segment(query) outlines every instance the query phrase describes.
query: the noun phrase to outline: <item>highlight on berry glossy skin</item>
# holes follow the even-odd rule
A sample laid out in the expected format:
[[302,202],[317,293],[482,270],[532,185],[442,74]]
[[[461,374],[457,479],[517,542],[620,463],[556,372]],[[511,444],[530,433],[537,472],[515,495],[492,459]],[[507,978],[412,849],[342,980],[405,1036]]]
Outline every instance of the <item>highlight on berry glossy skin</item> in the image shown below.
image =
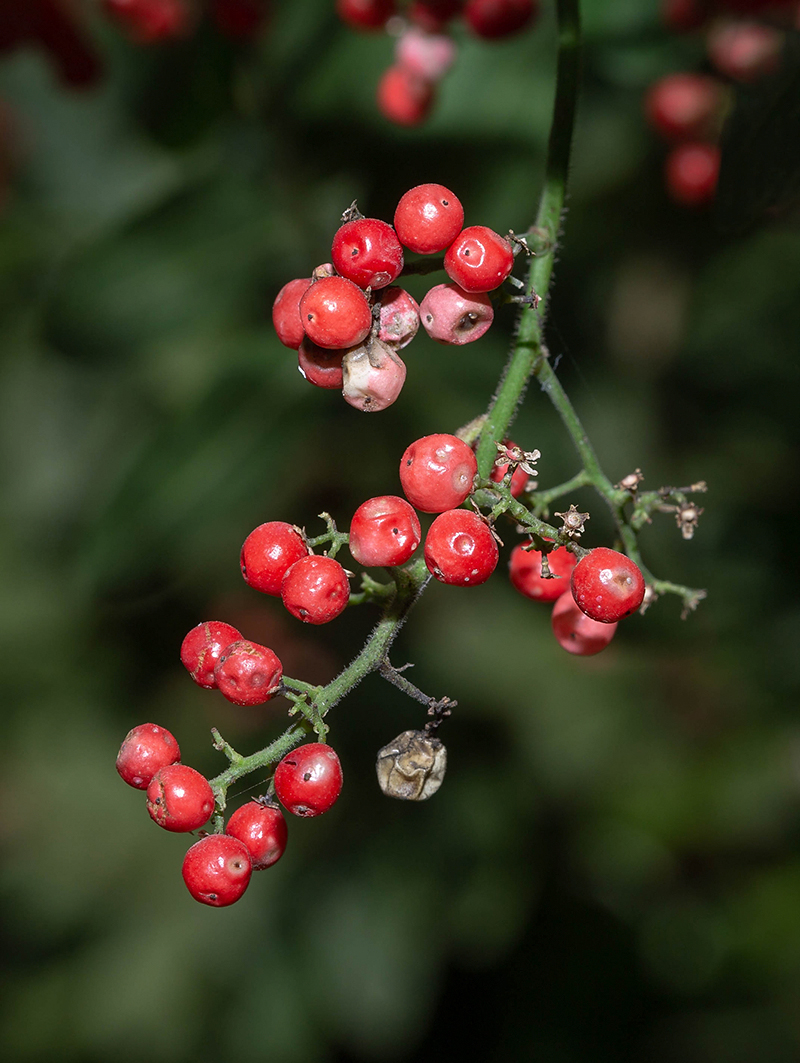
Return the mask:
[[331,808],[340,795],[343,779],[340,761],[334,750],[326,744],[317,742],[304,744],[285,756],[275,769],[274,782],[277,797],[288,811],[299,817],[312,817],[322,814]]
[[252,800],[243,805],[232,814],[225,829],[225,833],[241,841],[248,850],[253,870],[263,870],[275,864],[281,857],[286,849],[288,834],[286,822],[282,812],[275,804],[266,803],[261,800]]
[[637,565],[623,553],[604,547],[597,547],[579,561],[572,572],[571,581],[572,595],[579,608],[592,619],[602,623],[614,623],[631,614],[642,604],[645,591],[645,581]]
[[397,278],[403,269],[403,249],[392,226],[382,220],[373,218],[360,218],[344,223],[334,235],[332,247],[332,261],[338,272],[362,288],[382,289]]
[[213,689],[217,686],[214,671],[223,651],[234,642],[242,638],[241,633],[231,625],[221,621],[206,621],[199,624],[186,635],[181,646],[180,657],[195,683],[207,689]]
[[346,348],[362,342],[369,333],[372,322],[371,310],[363,291],[346,277],[322,277],[313,283],[300,300],[300,309],[304,330],[312,341],[325,348]]
[[592,656],[602,651],[612,640],[617,628],[617,623],[602,623],[592,619],[579,609],[570,591],[566,590],[556,601],[551,616],[551,624],[554,635],[560,646],[571,654],[581,656]]
[[250,533],[245,540],[240,553],[240,566],[243,578],[254,589],[273,596],[280,596],[282,579],[289,567],[309,553],[308,546],[299,530],[286,522],[273,521],[261,524]]
[[424,551],[425,563],[436,579],[443,583],[460,586],[473,586],[482,584],[490,577],[498,562],[498,547],[495,538],[486,522],[477,514],[469,510],[455,509],[441,514],[435,519],[426,537]]
[[421,527],[416,513],[406,500],[396,496],[379,496],[365,501],[356,511],[350,524],[349,550],[356,561],[365,566],[395,566],[404,564],[412,555],[421,541]]
[[281,594],[284,605],[292,615],[304,622],[317,625],[327,623],[341,614],[349,603],[349,583],[344,569],[337,560],[324,556],[310,555],[299,561],[287,571],[283,581]]
[[430,337],[440,343],[448,345],[463,345],[477,340],[487,332],[494,320],[494,311],[490,299],[484,293],[468,293],[455,283],[435,285],[428,291],[420,305],[420,316],[424,329]]
[[522,594],[531,599],[543,601],[554,601],[569,589],[569,578],[576,563],[575,555],[562,546],[550,551],[547,555],[547,559],[552,578],[542,577],[542,553],[537,550],[528,550],[521,544],[514,547],[509,562],[509,575],[512,585]]
[[460,506],[471,492],[477,471],[477,461],[471,448],[457,437],[447,434],[434,434],[417,440],[406,449],[401,460],[399,474],[404,493],[414,508],[424,513],[440,513]]
[[215,907],[223,907],[232,904],[242,896],[248,885],[253,871],[247,846],[238,839],[225,834],[213,834],[199,840],[189,849],[184,858],[182,869],[183,879],[191,895],[200,902]]
[[265,703],[278,693],[282,678],[282,665],[276,654],[270,648],[242,639],[228,647],[215,668],[215,677],[218,688],[228,701],[241,706],[251,706]]
[[180,751],[177,741],[169,730],[152,723],[145,723],[134,727],[122,742],[116,761],[116,768],[122,779],[131,786],[138,789],[146,789],[156,772],[166,766],[177,762],[180,758]]
[[430,183],[416,186],[402,196],[395,211],[394,226],[401,243],[410,250],[422,254],[434,254],[445,250],[456,238],[462,230],[464,215],[463,206],[455,194],[442,185]]
[[447,250],[444,260],[445,270],[450,278],[465,291],[470,293],[491,291],[499,287],[512,272],[514,261],[512,247],[509,241],[486,226],[470,226],[463,230]]
[[188,832],[199,828],[207,822],[214,810],[214,795],[206,778],[188,765],[172,764],[160,769],[153,777],[147,788],[147,808],[151,817],[158,825],[171,832]]

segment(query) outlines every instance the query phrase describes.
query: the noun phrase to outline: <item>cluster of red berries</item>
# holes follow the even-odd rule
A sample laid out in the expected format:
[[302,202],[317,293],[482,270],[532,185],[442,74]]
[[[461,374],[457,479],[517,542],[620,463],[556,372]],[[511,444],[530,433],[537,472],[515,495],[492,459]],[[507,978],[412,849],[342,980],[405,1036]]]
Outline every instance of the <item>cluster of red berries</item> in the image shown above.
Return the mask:
[[377,100],[380,111],[389,120],[402,126],[416,126],[427,118],[434,104],[437,86],[455,61],[458,47],[447,29],[455,18],[461,18],[467,31],[484,40],[498,40],[514,35],[532,23],[538,14],[538,0],[412,0],[404,5],[394,0],[336,0],[338,15],[353,28],[363,31],[385,30],[396,37],[395,60],[382,77],[377,90]]
[[720,166],[719,134],[728,102],[726,81],[751,82],[777,69],[784,42],[786,22],[800,14],[798,1],[727,0],[666,0],[663,10],[666,25],[679,32],[699,31],[705,34],[707,55],[715,74],[680,72],[665,76],[651,86],[645,100],[645,111],[652,128],[671,145],[665,162],[665,182],[668,193],[674,201],[687,206],[705,205],[714,199]]
[[[463,228],[464,210],[458,198],[446,186],[430,183],[414,187],[402,196],[395,211],[393,226],[379,219],[365,217],[351,207],[332,241],[331,261],[316,268],[310,277],[288,281],[274,299],[272,318],[279,340],[297,353],[300,372],[311,383],[324,388],[341,389],[346,402],[367,413],[385,409],[397,399],[406,379],[406,366],[399,353],[415,336],[421,322],[426,332],[441,344],[460,345],[477,340],[488,330],[494,319],[494,308],[487,293],[499,287],[511,274],[517,244],[481,224]],[[407,291],[392,284],[403,272],[406,249],[424,256],[444,252],[444,269],[452,282],[432,287],[419,305]]]
[[[196,900],[215,907],[227,906],[239,899],[249,884],[252,871],[265,869],[276,863],[285,851],[288,834],[286,822],[277,802],[265,798],[250,800],[231,815],[223,833],[206,834],[186,852],[182,872],[187,888]],[[188,833],[205,826],[215,809],[215,796],[209,781],[197,770],[181,763],[179,745],[169,730],[149,722],[133,728],[122,742],[116,762],[118,774],[132,787],[146,791],[148,812],[156,824],[171,832]],[[286,754],[275,769],[273,784],[276,798],[291,814],[305,818],[317,816],[331,809],[342,789],[342,770],[338,756],[327,743],[309,742]]]
[[[189,35],[199,20],[201,6],[194,0],[102,0],[104,8],[133,41],[139,44],[150,44],[178,39]],[[248,38],[259,32],[267,16],[267,0],[208,0],[207,7],[209,17],[217,29],[225,35],[236,38]]]

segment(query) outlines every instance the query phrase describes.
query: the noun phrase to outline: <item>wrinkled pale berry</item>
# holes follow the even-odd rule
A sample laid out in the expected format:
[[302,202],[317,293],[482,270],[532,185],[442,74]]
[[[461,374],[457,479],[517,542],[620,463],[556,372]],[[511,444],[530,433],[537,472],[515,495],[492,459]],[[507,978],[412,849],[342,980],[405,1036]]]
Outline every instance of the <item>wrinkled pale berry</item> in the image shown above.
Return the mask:
[[350,405],[364,412],[378,412],[393,404],[399,396],[406,379],[406,366],[400,356],[388,345],[377,339],[372,339],[366,344],[348,351],[342,359],[343,378],[342,395]]
[[378,339],[398,351],[407,346],[416,335],[420,323],[419,306],[414,298],[401,287],[388,287],[381,293],[380,304],[380,317]]
[[420,306],[420,319],[428,335],[439,343],[450,345],[461,345],[475,341],[487,332],[494,319],[494,312],[490,299],[483,293],[470,294],[454,283],[438,285],[428,291]]

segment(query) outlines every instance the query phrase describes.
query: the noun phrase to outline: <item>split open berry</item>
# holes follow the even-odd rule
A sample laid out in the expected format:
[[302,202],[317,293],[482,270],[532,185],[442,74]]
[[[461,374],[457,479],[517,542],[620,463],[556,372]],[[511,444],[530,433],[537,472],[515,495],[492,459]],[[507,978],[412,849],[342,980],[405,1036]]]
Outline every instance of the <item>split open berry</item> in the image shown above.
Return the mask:
[[484,583],[494,571],[498,561],[498,547],[494,535],[485,521],[477,513],[462,509],[454,509],[440,514],[434,521],[429,530],[425,541],[424,554],[426,565],[435,578],[444,583],[461,586],[472,586]]
[[336,390],[341,389],[343,381],[342,359],[349,348],[341,349],[325,349],[314,343],[306,335],[298,348],[298,367],[301,374],[304,378],[314,385],[325,389]]
[[467,0],[463,13],[464,20],[475,34],[485,39],[498,39],[513,35],[528,25],[538,12],[538,0]]
[[380,301],[380,315],[378,339],[398,351],[407,346],[416,335],[420,323],[419,306],[414,298],[402,288],[392,286],[382,290]]
[[570,653],[581,656],[590,656],[599,653],[610,643],[617,629],[617,623],[602,623],[592,619],[579,609],[570,591],[566,591],[556,600],[551,617],[552,628],[556,639],[561,646]]
[[271,521],[259,525],[246,538],[240,552],[240,566],[243,578],[254,589],[273,596],[280,596],[282,580],[286,572],[295,562],[308,555],[309,549],[303,536],[296,527],[281,521]]
[[151,722],[134,727],[122,742],[116,761],[116,768],[123,780],[131,786],[138,789],[146,789],[156,772],[168,765],[176,763],[180,758],[180,749],[174,736],[164,728]]
[[648,120],[656,131],[666,138],[674,140],[701,139],[712,134],[723,105],[723,90],[718,80],[707,75],[685,72],[669,74],[660,79],[651,86],[645,99],[645,110]]
[[349,585],[347,575],[339,562],[326,556],[311,555],[298,561],[289,569],[284,577],[281,594],[284,605],[292,615],[304,622],[317,625],[326,623],[336,618],[347,607],[349,600]]
[[511,273],[514,262],[512,246],[509,241],[486,226],[470,226],[463,230],[447,250],[444,259],[445,270],[450,278],[467,293],[486,292],[496,289]]
[[564,547],[558,547],[547,554],[547,560],[552,577],[546,579],[542,575],[542,553],[537,550],[527,550],[520,544],[513,549],[509,563],[509,574],[512,585],[522,594],[531,599],[545,601],[554,601],[569,591],[569,578],[576,563],[576,557]]
[[312,341],[325,348],[346,348],[361,343],[369,333],[372,322],[371,309],[363,291],[348,278],[332,276],[322,278],[314,282],[300,300],[300,311],[304,329]]
[[188,850],[184,858],[182,869],[183,879],[191,895],[200,902],[215,907],[223,907],[232,904],[242,896],[248,885],[253,871],[247,846],[237,838],[222,834],[212,834],[201,839]]
[[206,777],[189,766],[176,763],[163,767],[156,772],[147,788],[147,808],[151,817],[158,825],[171,832],[189,832],[197,829],[207,822],[214,810],[214,796]]
[[464,215],[463,208],[458,198],[444,185],[428,183],[413,187],[402,196],[395,211],[394,226],[401,243],[410,250],[422,254],[434,254],[444,250],[452,243],[462,230]]
[[474,453],[466,443],[455,436],[443,433],[430,435],[417,440],[406,449],[400,462],[400,478],[403,490],[408,500],[416,509],[426,513],[440,513],[460,506],[471,492],[477,469],[477,463]]
[[388,68],[381,77],[377,90],[377,103],[380,111],[387,119],[401,126],[412,127],[421,124],[428,116],[433,105],[435,93],[432,83],[419,77],[401,65],[397,64]]
[[571,574],[571,590],[576,603],[587,616],[602,623],[615,623],[638,609],[644,599],[645,582],[639,567],[623,553],[604,547],[597,547],[577,563]]
[[310,286],[311,282],[309,278],[300,278],[288,282],[280,290],[273,303],[272,318],[274,327],[281,343],[291,349],[297,350],[300,346],[305,334],[300,313],[300,300]]
[[303,745],[286,755],[277,766],[274,777],[275,792],[279,800],[290,813],[301,817],[312,817],[322,814],[330,809],[339,797],[343,781],[341,765],[338,756],[329,745],[317,742]]
[[470,294],[454,283],[437,285],[430,289],[420,304],[420,316],[423,326],[430,337],[445,345],[463,345],[477,340],[488,331],[494,319],[494,312],[490,299],[483,293]]
[[253,870],[266,869],[278,861],[286,849],[288,833],[285,818],[277,805],[258,800],[248,802],[235,811],[231,816],[226,827],[226,834],[238,839],[247,847],[252,864]]
[[421,541],[421,527],[416,513],[406,500],[396,496],[378,496],[365,501],[356,511],[350,524],[349,543],[350,552],[356,561],[365,566],[395,566],[404,564],[412,555]]
[[241,632],[229,624],[218,621],[207,621],[199,624],[188,633],[182,643],[180,654],[181,660],[193,679],[199,686],[209,689],[216,688],[214,670],[223,652],[228,646],[242,638]]
[[382,220],[373,218],[359,218],[342,224],[334,235],[331,255],[333,263],[338,272],[362,288],[380,289],[385,287],[397,278],[403,269],[403,249],[392,226]]
[[370,338],[367,342],[346,352],[342,361],[343,378],[342,394],[346,402],[363,412],[378,412],[393,404],[400,395],[406,379],[406,365],[395,349],[376,338]]
[[665,170],[666,187],[671,198],[683,206],[702,206],[712,201],[716,191],[720,165],[720,150],[716,145],[699,142],[692,142],[679,145],[672,150],[666,159]]
[[379,30],[394,13],[396,7],[395,0],[336,0],[336,11],[340,18],[358,30]]
[[262,704],[274,697],[279,691],[282,678],[282,665],[276,654],[267,647],[244,639],[234,643],[226,649],[215,669],[215,677],[218,688],[227,700],[242,707]]

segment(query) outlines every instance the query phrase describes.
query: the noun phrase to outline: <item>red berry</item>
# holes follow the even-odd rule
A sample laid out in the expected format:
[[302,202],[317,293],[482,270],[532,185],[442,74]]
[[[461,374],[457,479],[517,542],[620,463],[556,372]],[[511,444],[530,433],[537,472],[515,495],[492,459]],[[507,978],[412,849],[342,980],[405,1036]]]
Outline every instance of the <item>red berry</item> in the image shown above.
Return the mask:
[[425,541],[424,554],[426,565],[435,578],[444,583],[461,586],[472,586],[484,583],[494,571],[498,561],[498,547],[494,536],[486,522],[477,513],[462,509],[454,509],[440,514],[434,521],[429,530]]
[[720,151],[716,145],[705,143],[687,143],[676,146],[666,158],[665,173],[667,190],[671,198],[678,203],[687,206],[700,206],[711,202],[714,197],[718,180],[720,161]]
[[576,563],[576,557],[563,546],[550,551],[547,556],[549,567],[555,578],[543,578],[541,574],[542,553],[537,550],[525,550],[521,544],[516,546],[512,552],[509,563],[509,574],[512,585],[522,594],[531,599],[545,601],[554,601],[567,591],[567,581]]
[[260,29],[264,22],[266,15],[266,0],[212,0],[211,9],[211,15],[218,29],[227,36],[234,38],[246,38],[254,36]]
[[421,541],[421,527],[416,513],[406,500],[396,496],[378,496],[365,501],[356,511],[351,521],[349,545],[350,552],[356,561],[365,566],[395,566],[404,564],[412,555]]
[[428,513],[440,513],[460,506],[471,492],[474,478],[477,473],[477,462],[474,454],[467,444],[453,435],[435,434],[418,439],[405,450],[400,465],[400,478],[403,490],[410,503],[418,510]]
[[313,385],[327,389],[341,389],[343,381],[342,359],[349,348],[341,349],[329,349],[323,348],[314,343],[306,335],[298,348],[298,367],[301,375]]
[[442,79],[454,62],[457,54],[457,46],[450,36],[431,34],[418,27],[412,26],[399,37],[395,50],[395,56],[398,63],[417,76],[430,82],[436,82]]
[[637,565],[623,553],[604,547],[597,547],[579,561],[571,573],[571,590],[576,603],[583,612],[592,619],[602,623],[615,623],[640,608],[645,592],[645,581]]
[[486,292],[496,289],[511,273],[514,262],[512,247],[509,241],[486,226],[470,226],[463,230],[447,250],[444,259],[445,270],[450,278],[466,292]]
[[234,704],[245,706],[262,704],[278,694],[282,678],[282,665],[275,653],[267,647],[245,640],[234,643],[226,649],[215,669],[215,677],[218,688],[225,698]]
[[272,316],[273,323],[280,342],[291,349],[297,350],[300,346],[305,334],[300,313],[300,300],[311,285],[310,279],[300,278],[288,282],[280,290],[273,303]]
[[652,85],[645,98],[645,111],[649,121],[655,130],[668,139],[700,139],[711,134],[722,107],[723,97],[721,85],[715,78],[700,74],[681,72],[663,77]]
[[415,252],[423,254],[433,254],[448,248],[462,230],[464,211],[459,199],[447,187],[434,183],[429,183],[416,186],[408,191],[401,198],[394,214],[394,225],[399,239],[404,246]]
[[182,872],[184,881],[192,896],[202,903],[217,907],[227,906],[238,900],[245,891],[251,878],[252,866],[247,846],[237,838],[222,834],[214,834],[202,838],[189,849],[183,861]]
[[529,23],[538,12],[538,0],[467,0],[463,14],[466,23],[475,34],[485,39],[497,39],[515,34]]
[[415,24],[432,33],[439,33],[446,25],[463,7],[464,0],[413,0],[408,9],[408,18]]
[[776,69],[780,62],[780,55],[783,47],[784,35],[779,29],[757,22],[737,21],[712,25],[708,35],[707,44],[709,58],[716,69],[733,80],[744,82],[752,81]]
[[283,814],[277,806],[254,799],[242,806],[232,814],[226,827],[226,834],[238,839],[247,847],[254,870],[266,869],[278,861],[285,851],[287,842],[287,827]]
[[340,18],[355,28],[361,30],[381,29],[386,22],[395,12],[395,0],[336,0],[336,10]]
[[180,758],[180,749],[174,736],[166,729],[151,723],[135,726],[122,742],[116,761],[117,771],[125,782],[138,789],[146,789],[155,773],[165,766],[176,763]]
[[[529,480],[529,475],[521,466],[517,466],[512,475],[509,489],[512,497],[517,498],[523,494],[527,488]],[[500,465],[493,464],[489,479],[496,483],[501,483],[508,471],[509,463],[504,463]],[[504,440],[505,445],[510,448],[517,445],[510,440]]]
[[367,343],[347,351],[342,360],[343,378],[342,393],[346,402],[363,412],[378,412],[393,404],[399,396],[406,379],[406,366],[399,354],[390,346],[377,339],[370,339]]
[[662,20],[666,27],[677,33],[684,33],[700,28],[708,19],[708,10],[704,0],[662,0],[661,7]]
[[277,797],[288,811],[295,815],[303,817],[313,817],[328,811],[339,797],[342,787],[342,771],[339,759],[334,750],[326,744],[317,742],[303,745],[286,755],[275,770],[274,783]]
[[326,623],[334,619],[347,607],[349,600],[349,585],[346,573],[337,560],[324,556],[311,555],[299,561],[287,571],[283,581],[281,594],[284,605],[292,615],[304,622],[317,625]]
[[253,588],[269,595],[280,596],[282,580],[287,570],[297,561],[309,553],[309,549],[300,531],[286,522],[272,521],[260,525],[247,536],[241,549],[240,565],[243,578]]
[[379,82],[377,92],[377,104],[384,117],[398,125],[412,127],[421,124],[428,116],[433,105],[435,92],[431,83],[419,77],[400,65],[393,65],[386,70]]
[[180,654],[181,660],[195,682],[205,688],[212,689],[216,687],[216,681],[214,677],[214,670],[224,650],[232,643],[242,638],[241,633],[231,625],[217,621],[201,622],[187,634],[182,643]]
[[380,318],[378,339],[398,351],[407,346],[417,333],[420,323],[419,306],[414,298],[401,287],[387,287],[380,295]]
[[437,285],[428,291],[420,306],[420,315],[423,326],[430,337],[445,345],[463,345],[477,340],[489,330],[494,318],[494,312],[490,299],[483,293],[469,294],[455,283]]
[[385,287],[398,277],[403,268],[403,249],[392,226],[379,219],[369,218],[361,218],[344,223],[335,233],[332,245],[332,261],[338,272],[362,288],[380,289]]
[[147,788],[147,808],[151,817],[158,825],[171,832],[187,832],[195,830],[207,822],[214,810],[214,795],[208,782],[204,776],[191,767],[175,763],[159,769],[151,780]]
[[125,28],[132,39],[142,44],[149,44],[182,36],[188,31],[190,20],[190,11],[184,0],[105,0],[105,6]]
[[346,348],[361,343],[369,333],[372,322],[371,309],[363,291],[351,281],[344,277],[332,276],[315,281],[300,299],[300,312],[305,332],[312,341],[325,348]]
[[566,591],[557,600],[553,608],[551,620],[553,632],[560,645],[569,652],[576,655],[587,656],[597,654],[609,644],[613,637],[617,628],[617,623],[601,623],[590,618],[577,606],[570,591]]

